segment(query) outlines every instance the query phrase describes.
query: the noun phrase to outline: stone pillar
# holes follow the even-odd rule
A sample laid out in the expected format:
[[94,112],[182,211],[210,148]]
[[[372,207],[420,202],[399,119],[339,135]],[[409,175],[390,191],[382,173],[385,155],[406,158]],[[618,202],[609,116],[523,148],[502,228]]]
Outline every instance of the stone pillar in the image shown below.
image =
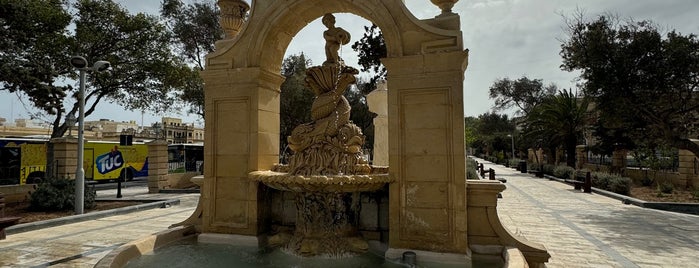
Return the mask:
[[463,106],[463,82],[468,56],[468,51],[454,51],[381,59],[388,69],[389,147],[389,174],[394,182],[390,184],[389,197],[389,215],[390,227],[388,257],[408,249],[459,253],[468,255],[466,212],[466,195]]
[[614,172],[620,172],[624,169],[626,168],[626,162],[627,150],[623,149],[615,149],[612,154],[612,161],[611,170]]
[[168,159],[167,142],[163,140],[155,140],[147,144],[148,148],[148,187],[149,193],[158,193],[160,190],[168,187],[167,181],[168,167]]
[[385,80],[378,83],[377,88],[367,95],[367,99],[369,110],[378,115],[373,119],[374,127],[374,139],[372,164],[378,166],[388,166],[389,163],[388,158],[388,102],[387,100],[388,94]]
[[209,232],[255,236],[264,231],[263,217],[267,205],[263,197],[264,186],[248,178],[248,173],[259,170],[270,170],[279,159],[279,108],[280,86],[283,80],[278,70],[264,70],[258,67],[223,69],[208,68],[201,73],[206,85],[206,111],[204,171],[204,183],[201,190],[200,202],[202,206],[202,232]]
[[[687,188],[694,188],[699,186],[699,157],[695,155],[690,151],[686,150],[679,150],[679,164],[678,171],[681,182],[679,186],[683,186]],[[695,143],[699,143],[699,141],[694,141]]]
[[586,146],[584,145],[580,145],[576,146],[576,169],[582,169],[587,162],[587,153]]
[[[78,139],[74,137],[62,137],[49,140],[53,145],[54,159],[54,163],[46,163],[50,165],[55,165],[54,171],[56,172],[56,178],[64,178],[75,179],[75,175],[77,167]],[[53,174],[47,174],[47,176],[51,176]]]

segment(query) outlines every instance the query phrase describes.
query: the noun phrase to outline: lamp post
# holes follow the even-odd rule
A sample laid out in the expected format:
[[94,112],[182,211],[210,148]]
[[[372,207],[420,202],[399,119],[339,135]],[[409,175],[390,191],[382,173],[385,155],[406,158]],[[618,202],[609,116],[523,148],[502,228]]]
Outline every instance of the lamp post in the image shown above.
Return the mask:
[[512,156],[513,160],[515,158],[515,154],[514,139],[514,135],[510,134],[506,135],[509,137],[511,137],[512,154]]
[[84,210],[84,189],[85,177],[83,165],[84,153],[84,117],[85,95],[85,79],[87,71],[92,71],[101,72],[106,70],[110,67],[110,63],[106,61],[96,61],[92,67],[88,67],[88,62],[84,57],[78,56],[73,56],[70,60],[71,65],[79,70],[80,78],[79,95],[78,93],[79,103],[78,130],[78,152],[75,183],[75,203],[74,201],[75,214],[83,214]]

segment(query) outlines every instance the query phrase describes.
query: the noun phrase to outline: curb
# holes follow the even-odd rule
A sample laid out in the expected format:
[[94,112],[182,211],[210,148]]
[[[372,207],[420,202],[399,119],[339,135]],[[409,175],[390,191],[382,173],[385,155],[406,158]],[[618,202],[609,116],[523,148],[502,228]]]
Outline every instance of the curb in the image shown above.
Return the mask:
[[195,189],[162,189],[157,193],[170,194],[178,194],[195,193],[199,193],[201,192],[199,188]]
[[166,208],[175,205],[179,205],[180,201],[179,199],[170,199],[166,200],[127,200],[132,201],[151,202],[149,203],[107,210],[83,214],[79,215],[75,215],[47,220],[14,225],[5,229],[7,235],[16,234],[40,229],[58,226],[67,224],[93,220],[106,217],[125,214],[143,210],[147,210],[157,208]]

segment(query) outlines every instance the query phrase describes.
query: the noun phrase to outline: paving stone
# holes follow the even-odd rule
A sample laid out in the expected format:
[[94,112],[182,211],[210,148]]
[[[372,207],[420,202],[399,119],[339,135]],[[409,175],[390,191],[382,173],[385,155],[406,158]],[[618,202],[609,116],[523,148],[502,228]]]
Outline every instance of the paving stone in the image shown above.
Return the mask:
[[555,181],[539,178],[478,159],[478,163],[484,163],[486,168],[493,168],[498,176],[507,179],[506,188],[498,204],[498,211],[503,225],[511,231],[524,236],[529,240],[544,244],[552,256],[546,267],[696,267],[699,259],[699,216],[647,209],[623,204],[618,200],[595,194],[588,194],[572,190],[572,186]]

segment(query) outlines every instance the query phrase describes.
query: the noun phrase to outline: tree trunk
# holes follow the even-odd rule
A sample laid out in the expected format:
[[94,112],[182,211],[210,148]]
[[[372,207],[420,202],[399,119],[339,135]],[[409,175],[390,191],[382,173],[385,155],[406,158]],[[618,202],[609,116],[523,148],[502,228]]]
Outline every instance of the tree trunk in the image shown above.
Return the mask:
[[566,165],[570,167],[575,168],[576,160],[576,147],[577,143],[576,140],[566,141]]
[[56,168],[54,164],[55,162],[54,148],[54,144],[49,141],[51,140],[49,140],[46,145],[46,161],[45,178],[55,178],[56,170]]

